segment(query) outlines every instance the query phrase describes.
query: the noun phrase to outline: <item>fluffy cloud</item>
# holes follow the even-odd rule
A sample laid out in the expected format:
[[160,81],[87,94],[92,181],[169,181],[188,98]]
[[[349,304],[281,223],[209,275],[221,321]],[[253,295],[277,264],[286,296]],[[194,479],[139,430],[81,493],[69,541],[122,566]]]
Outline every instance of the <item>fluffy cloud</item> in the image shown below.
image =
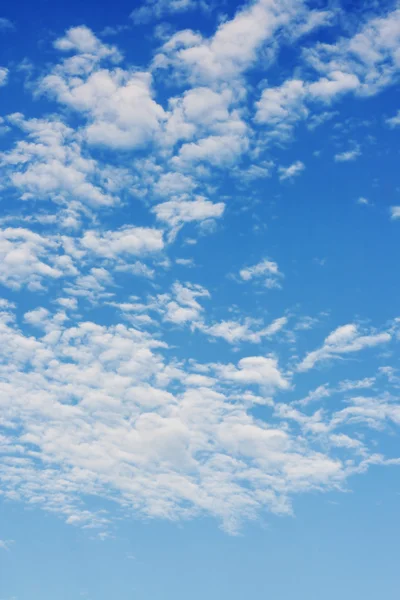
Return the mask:
[[246,319],[242,322],[235,321],[231,320],[213,324],[209,326],[203,323],[197,325],[205,333],[211,337],[217,338],[221,338],[232,344],[236,344],[243,342],[260,343],[263,338],[270,338],[280,331],[286,325],[287,321],[287,317],[282,317],[275,320],[269,325],[263,328],[259,327],[259,322],[253,319]]
[[101,234],[94,231],[86,231],[81,242],[83,247],[94,253],[105,257],[112,258],[122,254],[137,255],[153,252],[157,252],[163,249],[163,238],[160,230],[150,228],[126,226],[116,231],[108,231]]
[[173,239],[178,230],[186,223],[195,222],[201,223],[203,221],[222,217],[225,207],[225,203],[213,203],[200,196],[193,200],[172,200],[156,205],[153,210],[158,220],[164,223],[171,228],[170,239]]
[[[69,328],[61,323],[50,325],[41,338],[26,338],[13,326],[3,322],[0,327],[1,346],[13,361],[13,372],[1,367],[0,395],[4,418],[10,423],[19,420],[18,438],[14,439],[19,461],[3,461],[0,471],[5,496],[24,499],[64,516],[68,523],[102,528],[108,524],[105,513],[90,512],[80,505],[79,497],[81,492],[107,496],[132,508],[136,513],[154,517],[183,518],[207,512],[222,520],[226,529],[234,531],[242,518],[254,514],[264,506],[278,513],[290,512],[288,493],[320,486],[331,486],[345,477],[344,465],[298,443],[289,431],[254,420],[241,402],[231,403],[227,395],[230,384],[245,386],[256,384],[267,390],[288,388],[288,381],[278,369],[276,358],[248,357],[240,360],[238,365],[218,365],[207,367],[214,369],[228,389],[218,391],[193,384],[196,376],[167,365],[160,354],[163,344],[142,333],[119,326],[109,328],[86,322]],[[182,382],[183,388],[173,394],[165,387],[172,378]],[[214,380],[198,373],[199,383]],[[26,450],[34,445],[35,459]]]
[[324,77],[317,83],[314,92],[324,98],[329,98],[339,92],[352,91],[361,95],[369,95],[377,93],[383,88],[397,81],[399,70],[399,63],[398,50],[400,39],[400,11],[397,7],[383,16],[374,17],[361,26],[359,31],[351,38],[342,37],[334,44],[319,43],[315,47],[308,49],[304,53],[309,63],[318,71],[324,73]]
[[271,288],[280,287],[280,280],[283,276],[280,271],[277,263],[268,259],[264,259],[252,266],[241,269],[239,273],[240,277],[243,281],[260,280],[263,282],[266,287]]
[[26,286],[32,290],[41,289],[44,279],[58,279],[64,275],[76,274],[76,270],[70,258],[59,254],[59,244],[54,240],[46,238],[29,230],[21,228],[7,228],[0,231],[0,280],[4,285],[16,289]]
[[239,77],[256,62],[261,49],[272,45],[273,37],[277,30],[284,30],[290,37],[297,30],[297,37],[321,25],[323,20],[309,18],[314,14],[308,10],[302,1],[292,0],[283,4],[275,0],[258,0],[238,11],[233,18],[222,23],[213,36],[208,39],[189,30],[176,33],[164,45],[161,53],[156,57],[155,66],[164,68],[173,64],[177,70],[183,70],[192,81],[211,82],[232,81]]
[[[5,169],[10,183],[21,192],[23,199],[35,198],[56,200],[60,202],[69,202],[76,199],[93,206],[105,206],[114,204],[118,201],[107,189],[108,178],[104,179],[101,169],[95,160],[83,155],[79,139],[74,130],[63,123],[57,118],[43,119],[26,119],[18,113],[10,116],[8,121],[19,128],[26,134],[27,138],[17,142],[11,150],[0,155],[0,163]],[[106,173],[110,173],[109,168]]]
[[85,134],[89,143],[120,149],[126,149],[142,146],[149,142],[156,134],[164,117],[164,110],[152,99],[151,82],[151,74],[144,72],[132,72],[117,68],[101,68],[99,64],[102,60],[120,61],[120,55],[115,48],[102,44],[87,27],[71,28],[64,37],[56,41],[55,45],[59,50],[76,52],[75,56],[55,67],[51,73],[43,78],[40,84],[41,92],[53,96],[61,103],[81,113],[87,120]]
[[268,127],[271,135],[281,140],[286,138],[291,135],[294,124],[298,121],[307,117],[308,111],[304,104],[304,100],[306,96],[306,88],[303,81],[294,79],[284,82],[280,87],[271,88],[267,88],[263,91],[260,99],[256,104],[256,112],[255,119],[257,123],[264,124]]
[[[309,37],[293,69],[270,68],[283,44],[293,44],[300,36],[330,22],[329,11],[311,11],[303,0],[255,0],[218,24],[212,34],[157,28],[157,43],[163,44],[149,66],[130,64],[115,46],[103,42],[86,26],[73,27],[54,42],[55,65],[45,66],[32,86],[34,69],[30,69],[26,94],[44,95],[26,117],[18,113],[0,119],[6,148],[0,155],[5,212],[0,229],[0,279],[6,298],[0,298],[0,404],[1,494],[62,515],[68,524],[105,529],[113,515],[107,512],[111,500],[136,516],[183,519],[206,514],[217,518],[228,531],[235,532],[242,521],[268,509],[277,514],[291,513],[291,497],[309,490],[340,489],[351,475],[388,460],[377,454],[375,430],[400,424],[396,372],[390,365],[355,377],[344,360],[329,382],[307,380],[303,373],[326,361],[340,360],[366,348],[377,350],[398,335],[397,320],[381,332],[351,324],[335,329],[316,349],[304,355],[308,336],[315,340],[321,317],[298,317],[293,328],[287,315],[265,322],[265,311],[289,315],[284,307],[264,305],[264,288],[280,287],[283,276],[276,262],[265,258],[252,265],[250,255],[266,256],[277,238],[258,235],[273,222],[256,208],[265,195],[249,182],[270,176],[275,167],[280,180],[292,180],[305,169],[303,161],[286,162],[283,153],[297,123],[305,121],[304,134],[338,114],[329,105],[346,94],[371,95],[398,79],[398,13],[394,11],[360,25],[357,33],[324,45]],[[233,244],[231,277],[223,270],[226,262],[211,255],[207,240],[195,236],[223,217],[229,205],[226,233]],[[154,18],[201,5],[197,0],[148,0],[132,17],[143,22],[154,8]],[[351,122],[337,119],[334,136],[351,131]],[[197,282],[175,280],[188,265]],[[91,494],[104,509],[92,510],[84,502]],[[176,233],[186,224],[192,237],[177,240]],[[230,252],[224,237],[214,252]],[[355,145],[335,159],[350,160]],[[400,216],[399,206],[390,208],[393,220]],[[274,204],[266,189],[264,206]],[[252,239],[240,235],[250,225]],[[58,115],[42,114],[54,106]],[[397,114],[386,123],[395,127]],[[335,394],[335,403],[323,401]]]

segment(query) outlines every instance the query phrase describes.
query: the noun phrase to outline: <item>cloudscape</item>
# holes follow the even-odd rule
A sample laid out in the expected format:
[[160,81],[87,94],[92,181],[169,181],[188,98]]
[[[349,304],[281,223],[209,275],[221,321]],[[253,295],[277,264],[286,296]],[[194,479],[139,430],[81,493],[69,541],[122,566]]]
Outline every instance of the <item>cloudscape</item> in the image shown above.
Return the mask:
[[0,209],[0,600],[138,599],[143,600],[248,598],[303,599],[397,598],[396,546],[399,533],[400,318],[398,273],[400,221],[399,141],[400,123],[400,3],[392,1],[339,2],[294,0],[163,0],[49,3],[4,3],[0,20]]

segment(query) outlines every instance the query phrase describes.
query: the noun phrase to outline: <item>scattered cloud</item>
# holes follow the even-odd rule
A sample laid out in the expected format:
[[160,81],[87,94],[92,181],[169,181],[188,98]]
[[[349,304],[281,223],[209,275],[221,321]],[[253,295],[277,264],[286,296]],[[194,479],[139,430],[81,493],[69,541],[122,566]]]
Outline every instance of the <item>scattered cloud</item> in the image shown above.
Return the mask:
[[387,125],[391,128],[395,128],[399,126],[400,126],[400,109],[394,116],[386,119],[385,121]]
[[337,328],[326,338],[322,347],[317,350],[308,353],[298,366],[298,371],[307,371],[313,368],[319,362],[329,360],[337,359],[346,354],[360,351],[364,349],[391,341],[391,336],[388,332],[365,334],[360,333],[357,325],[353,324],[349,324]]
[[304,162],[298,160],[287,167],[282,167],[284,166],[279,167],[279,178],[281,181],[288,180],[292,180],[303,172],[305,168]]
[[352,161],[359,157],[361,155],[361,151],[359,147],[354,148],[354,149],[335,154],[334,159],[337,162],[347,162]]
[[392,220],[396,220],[400,218],[400,206],[391,206],[390,209],[391,218]]
[[268,259],[263,259],[257,264],[241,269],[239,273],[240,277],[243,281],[252,281],[250,280],[262,281],[267,288],[280,288],[280,280],[283,276],[280,271],[277,263]]

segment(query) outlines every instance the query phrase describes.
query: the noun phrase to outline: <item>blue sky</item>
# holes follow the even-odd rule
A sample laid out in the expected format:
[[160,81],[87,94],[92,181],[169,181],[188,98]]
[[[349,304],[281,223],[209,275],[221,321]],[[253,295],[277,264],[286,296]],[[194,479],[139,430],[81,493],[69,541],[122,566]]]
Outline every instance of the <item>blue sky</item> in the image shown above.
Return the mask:
[[398,2],[307,2],[299,0],[257,0],[246,3],[192,0],[99,3],[40,2],[8,4],[0,16],[0,194],[0,600],[129,600],[250,598],[307,599],[397,598],[399,518],[399,278],[400,185],[398,175],[400,115],[400,6]]

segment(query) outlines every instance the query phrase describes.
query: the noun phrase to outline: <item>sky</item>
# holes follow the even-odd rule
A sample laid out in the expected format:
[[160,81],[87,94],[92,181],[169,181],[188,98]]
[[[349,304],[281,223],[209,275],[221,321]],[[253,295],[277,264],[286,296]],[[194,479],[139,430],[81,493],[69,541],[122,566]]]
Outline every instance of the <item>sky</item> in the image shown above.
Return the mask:
[[244,599],[309,600],[397,599],[400,580],[398,561],[400,482],[400,366],[399,253],[400,3],[392,0],[252,0],[182,0],[30,2],[16,1],[2,4],[0,27],[0,600],[240,600]]

